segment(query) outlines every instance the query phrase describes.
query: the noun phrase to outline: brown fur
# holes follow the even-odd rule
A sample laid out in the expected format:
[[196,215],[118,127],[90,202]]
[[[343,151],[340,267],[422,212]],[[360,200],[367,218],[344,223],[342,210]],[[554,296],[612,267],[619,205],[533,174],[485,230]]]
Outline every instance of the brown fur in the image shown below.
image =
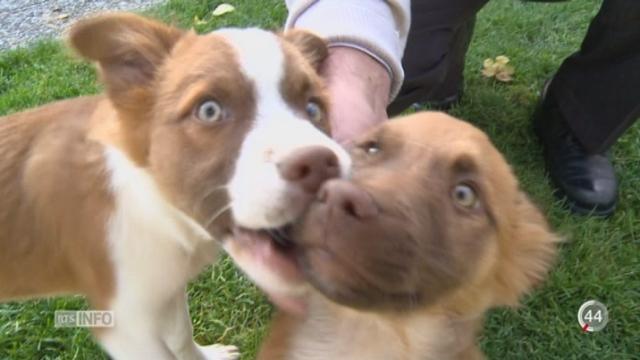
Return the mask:
[[322,63],[328,55],[328,49],[324,41],[319,37],[304,30],[292,29],[283,34],[283,39],[289,44],[297,49],[310,65],[316,69],[319,69]]
[[[318,290],[311,295],[308,313],[301,317],[280,313],[274,320],[271,331],[261,350],[260,359],[415,359],[479,359],[483,357],[475,343],[485,312],[492,307],[506,305],[515,306],[521,298],[543,279],[554,258],[558,237],[551,232],[543,216],[523,193],[505,160],[482,132],[470,125],[443,114],[426,112],[396,119],[375,129],[356,144],[351,152],[354,161],[352,177],[348,182],[365,192],[377,206],[377,215],[364,218],[353,216],[353,207],[321,199],[311,207],[305,217],[292,232],[298,259],[308,280]],[[477,193],[477,204],[466,208],[452,198],[452,191],[458,183],[468,185]],[[375,154],[365,151],[373,144],[379,149]]]
[[100,145],[84,139],[87,128],[86,119],[100,100],[97,96],[66,101],[0,119],[0,152],[2,160],[0,164],[0,189],[2,193],[0,211],[0,299],[15,299],[41,294],[82,291],[99,307],[106,305],[101,301],[111,294],[113,283],[111,264],[104,255],[107,251],[104,241],[106,219],[113,206],[111,197],[107,195]]

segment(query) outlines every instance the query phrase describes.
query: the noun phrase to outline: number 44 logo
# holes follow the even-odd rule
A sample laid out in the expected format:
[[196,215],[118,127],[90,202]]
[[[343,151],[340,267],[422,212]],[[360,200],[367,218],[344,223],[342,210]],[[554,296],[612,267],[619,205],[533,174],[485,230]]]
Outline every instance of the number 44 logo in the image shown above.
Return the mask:
[[581,305],[578,311],[578,319],[580,326],[584,332],[595,332],[604,329],[608,321],[608,311],[605,305],[595,300],[589,300]]
[[602,310],[598,309],[595,314],[596,315],[592,315],[592,309],[589,309],[585,315],[584,314],[584,318],[588,323],[592,323],[594,320],[599,323],[602,322]]

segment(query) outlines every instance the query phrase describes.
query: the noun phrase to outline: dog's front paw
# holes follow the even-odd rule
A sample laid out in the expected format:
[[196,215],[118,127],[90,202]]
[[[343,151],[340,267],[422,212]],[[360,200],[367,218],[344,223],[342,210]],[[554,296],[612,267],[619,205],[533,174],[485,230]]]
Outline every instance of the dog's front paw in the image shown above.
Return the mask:
[[235,360],[239,359],[240,355],[239,350],[236,346],[230,345],[212,344],[214,345],[203,346],[199,346],[200,351],[204,354],[205,358],[209,360]]

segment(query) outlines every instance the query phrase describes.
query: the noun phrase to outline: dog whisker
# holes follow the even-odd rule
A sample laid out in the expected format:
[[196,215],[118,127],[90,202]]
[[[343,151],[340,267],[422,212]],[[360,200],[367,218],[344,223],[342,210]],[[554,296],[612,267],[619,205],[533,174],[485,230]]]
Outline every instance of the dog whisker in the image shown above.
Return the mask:
[[207,228],[216,220],[223,214],[227,211],[231,209],[232,205],[232,203],[230,202],[215,213],[205,224],[205,228]]
[[213,187],[212,188],[205,191],[203,196],[198,200],[194,206],[194,213],[195,213],[201,208],[208,198],[220,191],[228,189],[228,185],[217,185]]
[[222,190],[226,190],[228,189],[228,185],[218,185],[206,191],[202,199],[202,201],[211,196],[217,192]]

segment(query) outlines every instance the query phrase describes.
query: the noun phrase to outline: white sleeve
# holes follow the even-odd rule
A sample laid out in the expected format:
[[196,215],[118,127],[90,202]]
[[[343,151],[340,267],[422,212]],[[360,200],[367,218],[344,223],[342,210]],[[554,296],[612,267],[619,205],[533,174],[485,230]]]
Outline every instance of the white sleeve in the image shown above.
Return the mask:
[[308,29],[328,40],[330,46],[345,46],[358,49],[370,55],[386,67],[390,74],[392,80],[390,99],[395,98],[402,84],[404,77],[401,61],[407,39],[410,23],[410,0],[286,0],[289,14],[284,28],[303,28]]

